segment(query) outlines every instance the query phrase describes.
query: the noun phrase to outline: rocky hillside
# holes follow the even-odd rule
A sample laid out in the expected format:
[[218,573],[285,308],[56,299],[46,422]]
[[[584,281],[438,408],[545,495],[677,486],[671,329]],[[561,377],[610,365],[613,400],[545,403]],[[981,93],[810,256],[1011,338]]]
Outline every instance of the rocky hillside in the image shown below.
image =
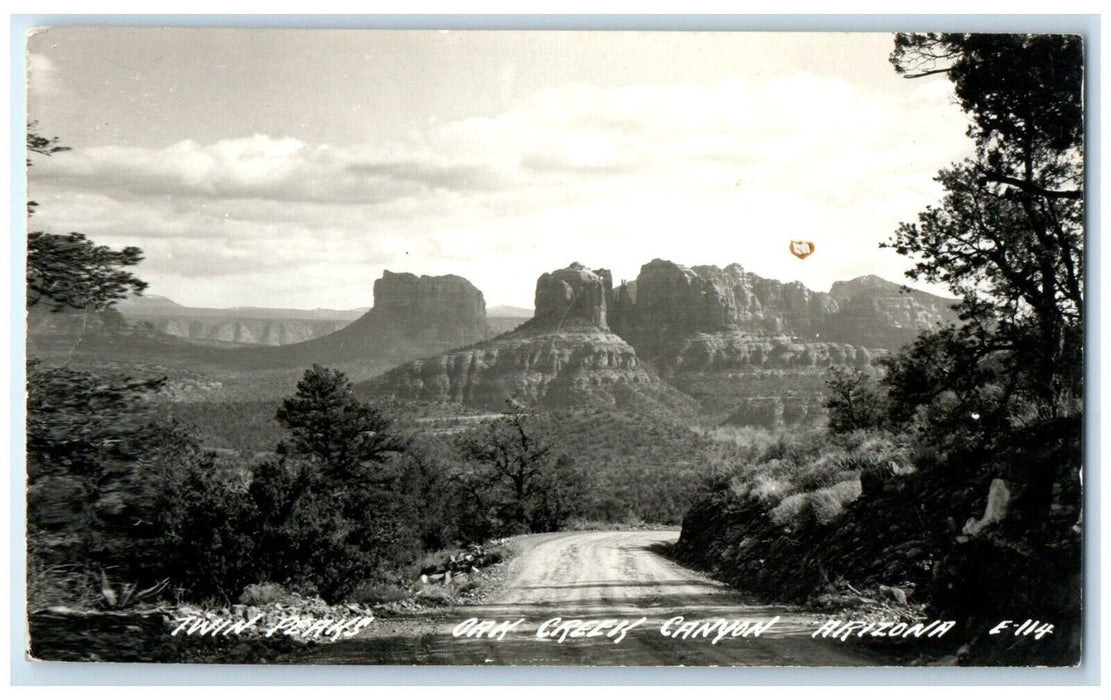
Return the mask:
[[687,267],[657,259],[643,266],[636,280],[618,286],[609,297],[607,320],[616,333],[629,342],[641,357],[650,360],[667,382],[696,399],[703,411],[716,422],[777,427],[817,423],[825,416],[822,401],[825,371],[832,365],[867,367],[875,357],[909,342],[921,331],[954,320],[951,301],[869,276],[834,284],[830,293],[812,291],[798,282],[785,283],[748,273],[740,265]]
[[[366,314],[369,308],[349,309],[292,309],[247,307],[217,308],[191,307],[178,304],[167,298],[154,295],[128,298],[117,307],[127,321],[133,324],[142,323],[159,332],[193,341],[261,345],[284,345],[302,342],[333,333]],[[487,308],[487,339],[511,330],[533,317],[532,309],[507,306]]]
[[834,364],[867,368],[875,358],[912,339],[919,331],[951,321],[950,301],[868,276],[835,284],[829,293],[812,291],[801,284],[769,280],[745,271],[740,265],[686,267],[658,259],[643,266],[637,279],[614,288],[609,270],[592,270],[577,264],[542,275],[536,285],[534,318],[491,340],[406,364],[373,383],[375,391],[400,398],[455,402],[497,411],[510,395],[548,407],[629,404],[689,405],[690,397],[712,422],[777,428],[817,424],[824,419],[823,397],[825,374]]
[[577,263],[566,268],[542,275],[536,285],[534,318],[515,329],[491,340],[404,365],[371,382],[373,392],[404,399],[451,401],[493,410],[503,409],[508,398],[552,408],[591,405],[630,406],[643,409],[655,407],[665,411],[688,411],[691,407],[690,400],[662,383],[657,375],[640,364],[635,348],[607,328],[607,301],[613,294],[608,270],[592,271]]
[[664,363],[661,370],[668,382],[697,400],[703,412],[709,415],[713,422],[774,428],[818,423],[826,416],[823,404],[826,372],[830,366],[838,365],[864,368],[886,351],[830,342],[802,342],[786,335],[757,335],[742,331],[727,331],[718,333],[698,333],[691,336],[681,345],[670,363]]
[[847,281],[834,282],[829,295],[838,304],[838,311],[826,328],[825,339],[893,350],[912,341],[921,331],[957,320],[952,308],[956,300],[940,297],[884,280],[874,275],[867,275]]
[[609,320],[612,327],[648,358],[669,360],[675,357],[683,343],[693,334],[732,331],[746,331],[754,334],[795,335],[811,338],[820,332],[827,317],[838,309],[829,295],[812,292],[799,283],[786,284],[747,273],[740,265],[730,265],[723,270],[713,266],[687,267],[657,259],[642,267],[637,279],[616,288]]
[[[923,330],[952,320],[951,301],[869,276],[834,284],[828,293],[757,276],[736,265],[686,267],[658,259],[643,265],[637,279],[614,287],[608,269],[592,270],[577,264],[542,275],[536,283],[534,309],[509,309],[491,323],[482,293],[461,276],[427,277],[387,272],[374,284],[374,307],[337,330],[315,338],[277,346],[229,347],[233,342],[284,342],[298,337],[273,316],[281,310],[199,310],[199,317],[184,321],[180,306],[157,298],[121,307],[132,321],[139,315],[160,319],[115,341],[118,331],[91,334],[85,316],[71,322],[78,331],[53,333],[56,353],[69,356],[88,347],[100,358],[135,357],[220,368],[239,374],[259,370],[289,372],[317,363],[343,368],[357,378],[369,378],[395,367],[374,383],[376,393],[432,401],[449,401],[484,409],[501,409],[509,396],[551,407],[627,405],[645,410],[689,411],[693,405],[712,422],[779,428],[819,423],[824,417],[823,398],[825,373],[836,364],[867,368],[876,357],[902,345]],[[32,327],[31,347],[46,347],[44,328],[58,326],[56,315]],[[345,323],[320,318],[320,309],[306,323]],[[225,315],[232,312],[250,316],[250,324]],[[194,337],[193,343],[169,336],[166,332]]]
[[615,288],[607,317],[611,327],[649,359],[677,360],[691,335],[739,331],[756,336],[787,336],[802,341],[831,342],[892,350],[909,341],[921,331],[955,319],[950,300],[919,291],[905,290],[902,286],[870,275],[834,284],[830,293],[812,291],[798,282],[783,283],[746,272],[740,265],[687,267],[657,259],[643,266],[636,280]]

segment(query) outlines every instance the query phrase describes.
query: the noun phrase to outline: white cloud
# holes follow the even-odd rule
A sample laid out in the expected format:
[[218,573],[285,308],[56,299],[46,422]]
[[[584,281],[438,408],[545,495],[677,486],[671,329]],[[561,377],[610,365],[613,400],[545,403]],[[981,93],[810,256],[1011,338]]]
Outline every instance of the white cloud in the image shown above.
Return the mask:
[[[898,224],[938,197],[933,173],[968,150],[963,121],[943,79],[884,92],[805,72],[766,82],[736,78],[711,86],[641,85],[607,89],[574,84],[540,92],[499,114],[430,123],[405,138],[343,147],[259,134],[207,144],[185,141],[160,149],[114,146],[80,149],[38,161],[32,169],[32,195],[42,204],[35,223],[52,229],[83,230],[102,243],[140,245],[148,254],[140,273],[156,291],[186,303],[222,305],[366,306],[371,280],[385,268],[429,274],[460,273],[485,291],[489,303],[529,303],[536,275],[574,260],[613,268],[617,279],[634,277],[640,264],[661,256],[686,264],[741,264],[760,275],[801,280],[819,289],[839,278],[872,272],[898,279],[906,264],[875,248]],[[787,239],[814,238],[820,251],[802,265],[785,251]]]
[[44,54],[33,52],[27,52],[27,82],[32,97],[46,97],[53,94],[57,91],[57,70],[52,60]]

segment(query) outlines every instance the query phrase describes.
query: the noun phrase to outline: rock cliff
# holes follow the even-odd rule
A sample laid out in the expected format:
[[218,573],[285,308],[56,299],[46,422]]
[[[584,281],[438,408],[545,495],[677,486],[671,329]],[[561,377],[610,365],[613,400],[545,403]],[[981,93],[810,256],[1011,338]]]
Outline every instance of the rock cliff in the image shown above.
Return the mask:
[[[157,331],[189,340],[261,345],[289,345],[319,338],[338,331],[366,314],[370,309],[353,310],[232,308],[228,309],[183,307],[161,296],[131,298],[118,306],[127,321],[147,324]],[[453,346],[464,345],[493,336],[486,318],[482,294],[461,277],[453,276],[431,277],[386,271],[374,284],[374,314],[399,327],[405,336]],[[494,322],[502,330],[507,330],[528,319],[504,318]]]
[[658,259],[643,266],[637,279],[614,287],[608,269],[592,270],[578,263],[541,275],[536,284],[534,317],[495,339],[403,365],[373,382],[374,391],[401,398],[456,402],[496,410],[510,397],[548,407],[588,404],[677,407],[689,411],[691,397],[711,421],[780,427],[817,423],[825,416],[822,401],[825,372],[835,364],[866,368],[876,357],[912,339],[921,330],[951,320],[950,301],[868,276],[835,284],[829,293],[812,291],[799,282],[785,283],[760,277],[736,265],[686,267]]
[[829,295],[838,303],[838,311],[833,320],[827,327],[825,337],[832,340],[888,349],[896,349],[911,341],[922,331],[956,321],[956,313],[951,309],[956,300],[941,297],[917,290],[910,289],[870,274],[847,281],[834,282]]
[[753,333],[782,334],[817,338],[839,306],[829,295],[809,290],[800,283],[784,283],[759,277],[734,264],[723,269],[713,266],[687,267],[657,259],[643,266],[635,282],[622,285],[615,290],[613,308],[609,318],[611,326],[647,357],[660,358],[674,354],[690,334],[741,331]]
[[374,314],[399,326],[405,336],[436,344],[447,344],[454,347],[484,339],[487,333],[485,303],[482,293],[464,278],[454,275],[436,276],[418,276],[408,273],[393,273],[387,270],[374,284]]
[[185,316],[146,316],[138,314],[126,314],[128,321],[147,324],[154,329],[166,334],[196,341],[217,341],[229,343],[278,346],[307,341],[336,331],[350,324],[351,320],[329,320],[292,318],[278,319],[219,317],[200,318]]
[[695,333],[682,342],[670,365],[677,371],[712,371],[748,368],[763,369],[823,369],[835,365],[867,367],[875,355],[884,352],[843,343],[823,342],[803,342],[794,337],[782,335],[757,335],[742,331],[727,331],[718,333]]
[[369,309],[303,309],[246,307],[218,308],[184,306],[164,297],[156,295],[131,296],[118,303],[116,308],[131,325],[141,324],[165,334],[195,341],[237,344],[282,345],[301,342],[332,333],[362,316]]
[[797,282],[785,283],[746,272],[740,265],[687,267],[657,259],[643,266],[636,280],[620,284],[609,297],[608,324],[660,372],[665,381],[698,400],[701,409],[716,421],[777,427],[818,422],[824,415],[822,404],[825,371],[832,365],[867,367],[873,358],[912,340],[921,331],[953,320],[952,300],[905,288],[872,275],[834,284],[829,293],[814,291]]
[[432,277],[386,271],[374,285],[374,306],[361,317],[333,333],[304,342],[276,347],[252,348],[227,352],[229,362],[258,368],[304,366],[314,363],[324,364],[357,361],[396,363],[479,342],[488,336],[483,294],[467,280],[455,275]]
[[537,328],[541,326],[557,329],[564,323],[576,320],[583,321],[598,328],[608,331],[607,314],[607,299],[612,296],[612,280],[608,270],[590,270],[578,263],[572,263],[569,267],[541,275],[536,285],[534,323]]
[[886,350],[828,342],[803,342],[788,336],[757,335],[742,331],[726,331],[718,333],[700,333],[689,337],[682,345],[670,364],[663,366],[663,376],[672,385],[697,400],[702,411],[714,422],[777,428],[816,424],[826,416],[823,401],[825,374],[832,365],[843,365],[864,368]]
[[[501,318],[495,328],[506,331],[492,339],[483,294],[461,276],[431,277],[387,272],[374,284],[374,307],[342,329],[311,340],[274,347],[235,348],[162,343],[154,354],[181,356],[185,361],[219,365],[239,370],[300,368],[316,363],[359,369],[363,378],[393,366],[368,387],[375,395],[458,403],[499,411],[510,397],[548,407],[599,405],[688,414],[697,409],[712,421],[778,427],[820,422],[825,375],[831,365],[867,367],[876,356],[910,341],[920,331],[952,320],[951,301],[869,276],[834,284],[829,293],[814,291],[797,282],[785,283],[760,277],[737,265],[687,267],[656,259],[642,267],[637,279],[614,286],[608,269],[592,270],[578,263],[541,275],[536,284],[532,318]],[[244,326],[213,339],[230,341],[282,339],[260,327]],[[119,346],[130,352],[135,342]]]
[[784,335],[807,341],[830,341],[873,348],[896,349],[926,328],[934,327],[955,319],[950,300],[918,291],[906,291],[899,285],[871,276],[834,284],[830,293],[812,291],[798,282],[783,283],[746,272],[740,265],[687,267],[657,259],[643,266],[636,280],[615,288],[608,316],[609,325],[647,358],[670,360],[692,334],[743,331],[753,334]]
[[690,399],[662,383],[656,374],[642,366],[633,347],[606,327],[607,298],[613,293],[607,270],[591,271],[576,263],[566,268],[542,275],[537,282],[535,317],[511,331],[483,343],[407,363],[370,382],[370,392],[395,398],[454,402],[492,410],[502,410],[510,398],[547,408],[593,405],[687,412],[694,408]]

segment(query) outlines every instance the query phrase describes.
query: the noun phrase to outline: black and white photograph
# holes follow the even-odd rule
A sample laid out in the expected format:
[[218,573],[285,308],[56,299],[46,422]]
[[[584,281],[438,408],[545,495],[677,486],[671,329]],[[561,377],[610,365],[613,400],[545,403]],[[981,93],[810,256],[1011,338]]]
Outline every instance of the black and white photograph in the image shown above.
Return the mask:
[[25,370],[25,543],[26,658],[36,662],[410,666],[747,667],[1077,667],[1085,657],[1085,528],[1086,40],[1070,33],[330,29],[37,26],[21,37],[26,49],[26,300]]

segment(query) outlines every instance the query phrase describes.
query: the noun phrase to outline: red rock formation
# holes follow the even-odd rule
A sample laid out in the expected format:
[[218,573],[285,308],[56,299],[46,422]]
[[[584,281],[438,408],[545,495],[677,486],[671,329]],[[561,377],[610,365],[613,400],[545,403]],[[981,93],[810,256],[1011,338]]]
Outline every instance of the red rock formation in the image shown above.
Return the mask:
[[636,347],[643,357],[667,363],[674,359],[692,334],[742,331],[754,335],[784,335],[807,342],[829,341],[872,348],[896,349],[927,328],[935,327],[956,318],[949,306],[954,302],[922,292],[904,292],[901,286],[872,276],[834,284],[832,293],[814,292],[798,282],[784,283],[747,272],[739,265],[686,267],[658,259],[643,266],[635,282],[624,283],[615,290],[608,318],[611,327]]
[[576,263],[566,268],[542,275],[537,282],[535,317],[511,331],[489,341],[422,360],[407,363],[370,382],[370,388],[376,395],[434,401],[450,401],[493,410],[503,409],[510,398],[550,408],[582,405],[620,406],[641,410],[691,411],[694,402],[661,382],[657,375],[640,364],[633,346],[608,330],[606,323],[607,298],[613,295],[608,270],[591,271]]
[[536,286],[534,320],[537,324],[556,327],[569,320],[580,320],[602,329],[608,329],[607,318],[607,300],[612,294],[612,281],[608,270],[591,271],[579,263],[573,263],[568,267],[541,275]]
[[387,270],[374,284],[374,310],[377,314],[397,321],[404,327],[407,335],[427,339],[432,342],[444,341],[462,345],[484,338],[486,334],[486,313],[483,294],[464,278],[454,275],[418,277],[410,273],[394,273]]
[[464,278],[453,275],[433,277],[386,271],[374,285],[374,307],[361,317],[336,332],[304,342],[276,347],[231,351],[226,361],[257,368],[307,366],[315,363],[368,362],[390,365],[472,344],[488,337],[484,299],[481,291]]

